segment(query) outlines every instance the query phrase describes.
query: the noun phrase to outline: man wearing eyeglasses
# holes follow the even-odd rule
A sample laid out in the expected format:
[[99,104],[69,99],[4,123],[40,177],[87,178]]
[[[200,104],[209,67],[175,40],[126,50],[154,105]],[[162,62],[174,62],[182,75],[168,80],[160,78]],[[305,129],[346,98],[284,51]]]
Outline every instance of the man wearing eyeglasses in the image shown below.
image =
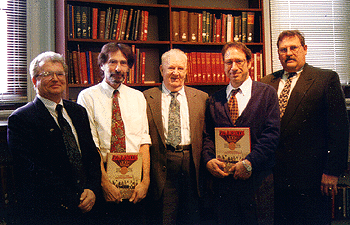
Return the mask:
[[16,193],[18,208],[14,210],[16,217],[13,224],[85,224],[88,220],[92,210],[101,191],[100,184],[101,175],[100,170],[100,158],[92,138],[87,112],[83,107],[73,102],[62,99],[62,94],[66,89],[66,79],[67,67],[62,56],[53,52],[44,52],[36,57],[30,64],[30,73],[37,95],[35,99],[12,113],[8,120],[8,145],[14,161],[14,169],[17,187]]
[[272,85],[277,91],[280,101],[281,135],[279,144],[276,154],[276,164],[274,169],[275,203],[275,224],[330,224],[331,206],[328,195],[337,194],[337,186],[338,178],[347,167],[347,163],[349,128],[344,96],[337,72],[316,68],[306,63],[307,46],[302,33],[296,30],[288,30],[282,32],[279,36],[277,43],[279,58],[283,69],[263,78],[262,82]]
[[[223,47],[222,52],[225,74],[231,80],[228,86],[220,90],[210,97],[205,119],[205,128],[202,154],[204,163],[211,176],[208,178],[213,180],[214,204],[218,224],[258,224],[256,210],[256,204],[254,201],[254,194],[260,185],[262,180],[271,173],[271,169],[274,163],[274,154],[278,143],[280,122],[279,117],[277,94],[271,86],[258,82],[252,81],[249,75],[249,70],[252,64],[251,51],[243,43],[238,42],[228,43]],[[250,128],[251,152],[242,160],[238,162],[227,172],[225,172],[225,163],[216,158],[215,150],[215,127],[246,127]],[[234,108],[236,113],[229,113]],[[235,100],[231,104],[231,98]]]

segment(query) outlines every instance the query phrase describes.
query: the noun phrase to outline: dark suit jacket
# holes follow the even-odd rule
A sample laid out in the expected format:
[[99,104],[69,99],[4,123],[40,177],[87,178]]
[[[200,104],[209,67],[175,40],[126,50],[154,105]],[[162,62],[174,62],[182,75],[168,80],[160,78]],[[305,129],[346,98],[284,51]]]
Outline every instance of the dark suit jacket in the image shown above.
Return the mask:
[[[322,174],[325,173],[331,175],[339,176],[346,167],[348,147],[349,128],[344,96],[342,91],[337,73],[330,70],[324,70],[305,64],[304,68],[294,88],[291,93],[285,113],[281,121],[281,134],[280,141],[276,155],[276,166],[274,172],[275,184],[277,187],[284,188],[290,187],[299,189],[314,188],[320,188]],[[285,71],[281,70],[265,77],[260,81],[272,85],[277,91],[279,82],[284,72]]]
[[251,162],[253,170],[253,175],[259,172],[271,169],[274,164],[274,154],[278,143],[280,122],[279,117],[279,111],[277,95],[275,91],[271,86],[256,82],[253,81],[251,97],[245,109],[238,118],[234,124],[233,123],[230,117],[226,94],[226,87],[220,90],[210,97],[205,119],[205,132],[203,142],[203,149],[202,154],[205,165],[212,159],[216,158],[215,153],[215,136],[214,127],[250,127],[251,139],[251,153],[245,158]]
[[[151,178],[150,189],[156,200],[159,199],[162,194],[166,180],[167,172],[166,143],[162,119],[161,102],[162,86],[143,91],[147,102],[147,111],[149,126],[149,130],[152,142],[152,146],[150,147],[151,167],[151,173],[150,171]],[[196,171],[197,183],[198,184],[200,161],[202,145],[202,135],[204,124],[204,118],[206,103],[208,96],[207,94],[199,90],[185,86],[185,91],[188,103],[190,126],[190,132],[192,148],[192,156]]]
[[[13,156],[16,181],[18,188],[17,198],[21,206],[36,209],[48,210],[54,212],[63,208],[69,211],[79,211],[78,206],[80,196],[83,190],[78,190],[75,186],[75,181],[72,176],[73,172],[70,165],[66,151],[61,131],[59,127],[41,100],[37,99],[16,110],[8,119],[8,141],[9,149]],[[92,138],[88,117],[85,109],[81,106],[75,103],[69,101],[63,100],[64,105],[72,121],[77,132],[81,151],[83,164],[87,182],[83,185],[83,189],[91,189],[97,197],[100,192],[101,173],[100,168],[100,157]]]

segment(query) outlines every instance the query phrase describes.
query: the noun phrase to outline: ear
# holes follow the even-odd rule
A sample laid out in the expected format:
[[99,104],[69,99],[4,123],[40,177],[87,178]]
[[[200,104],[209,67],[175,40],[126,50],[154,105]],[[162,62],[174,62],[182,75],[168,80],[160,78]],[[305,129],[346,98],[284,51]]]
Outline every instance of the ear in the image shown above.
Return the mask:
[[159,66],[160,72],[163,78],[163,69],[162,65]]
[[36,77],[34,77],[32,78],[32,82],[34,86],[35,88],[36,86],[37,81]]
[[248,69],[249,71],[252,65],[252,59],[248,61],[247,62]]

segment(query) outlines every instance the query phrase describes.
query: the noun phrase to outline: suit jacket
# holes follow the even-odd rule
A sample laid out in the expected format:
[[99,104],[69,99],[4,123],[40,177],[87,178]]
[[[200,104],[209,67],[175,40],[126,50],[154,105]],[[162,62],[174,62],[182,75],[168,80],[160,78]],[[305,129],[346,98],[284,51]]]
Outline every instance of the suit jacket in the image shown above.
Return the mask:
[[[16,181],[18,187],[17,196],[19,203],[25,207],[29,207],[35,210],[37,207],[41,209],[56,211],[63,208],[66,210],[79,211],[78,206],[80,196],[83,190],[78,190],[75,185],[76,180],[72,177],[73,172],[70,165],[63,139],[61,130],[45,106],[40,99],[35,98],[35,100],[18,109],[12,113],[8,120],[8,145],[13,157]],[[77,132],[86,179],[83,189],[91,189],[95,194],[97,198],[101,192],[100,185],[101,180],[100,157],[92,138],[88,117],[86,111],[82,106],[67,100],[63,100],[64,106],[68,113]]]
[[[333,71],[316,68],[306,64],[294,88],[291,93],[285,113],[281,121],[281,134],[280,141],[276,155],[276,166],[274,172],[275,183],[276,187],[304,189],[309,188],[319,188],[321,184],[322,173],[338,176],[346,169],[348,148],[349,128],[344,96],[342,91],[337,73]],[[260,81],[272,85],[277,91],[279,83],[284,71],[280,70],[265,77]]]
[[[151,178],[150,189],[156,200],[159,199],[162,194],[166,180],[167,172],[166,143],[162,118],[161,102],[162,86],[143,91],[147,102],[147,111],[149,126],[149,130],[152,142],[152,146],[150,147],[151,165],[151,173],[150,171]],[[204,118],[206,103],[208,96],[207,94],[199,90],[185,86],[185,90],[189,111],[190,133],[192,148],[192,157],[195,167],[197,182],[197,186],[199,189],[199,179],[200,163],[202,144],[202,135],[204,124]]]
[[280,123],[279,116],[279,111],[277,95],[274,89],[268,85],[253,81],[251,97],[245,109],[238,118],[234,124],[230,117],[226,94],[226,87],[220,90],[210,97],[205,119],[205,130],[203,142],[203,149],[202,154],[205,165],[212,159],[216,158],[215,151],[215,127],[250,127],[251,141],[251,153],[245,158],[251,162],[254,176],[259,174],[260,172],[270,170],[274,164],[274,154],[278,144]]

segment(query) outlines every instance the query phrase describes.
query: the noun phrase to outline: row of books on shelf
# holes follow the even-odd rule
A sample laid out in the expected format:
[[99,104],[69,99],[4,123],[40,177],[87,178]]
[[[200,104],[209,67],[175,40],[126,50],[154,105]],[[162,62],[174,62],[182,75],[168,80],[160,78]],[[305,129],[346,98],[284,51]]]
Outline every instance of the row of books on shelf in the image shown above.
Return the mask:
[[242,12],[241,15],[225,14],[216,15],[206,11],[202,11],[202,13],[183,11],[172,11],[172,41],[194,42],[207,43],[209,42],[214,43],[223,43],[235,41],[239,41],[245,43],[254,42],[254,30],[255,12]]
[[[225,75],[224,68],[224,64],[223,59],[221,53],[205,52],[190,52],[186,54],[188,58],[188,68],[187,83],[225,83],[229,82],[229,78]],[[252,65],[249,71],[249,74],[252,80],[259,81],[263,75],[263,65],[262,54],[259,52],[252,54]]]
[[147,41],[147,37],[149,12],[143,10],[130,8],[129,10],[110,7],[106,8],[100,8],[94,7],[73,5],[67,4],[69,34],[69,38],[97,39],[120,40]]
[[338,186],[338,193],[337,195],[333,195],[331,199],[332,201],[332,219],[338,220],[345,219],[350,219],[350,187],[346,185],[341,185],[343,186]]
[[[68,75],[68,84],[78,84],[91,85],[99,83],[103,80],[103,75],[101,70],[98,64],[98,58],[99,52],[85,51],[74,51],[68,52],[69,61],[68,64],[69,68]],[[125,79],[124,83],[131,84],[145,84],[145,63],[146,53],[141,51],[133,45],[132,48],[135,54],[136,59],[133,67],[129,71]]]

